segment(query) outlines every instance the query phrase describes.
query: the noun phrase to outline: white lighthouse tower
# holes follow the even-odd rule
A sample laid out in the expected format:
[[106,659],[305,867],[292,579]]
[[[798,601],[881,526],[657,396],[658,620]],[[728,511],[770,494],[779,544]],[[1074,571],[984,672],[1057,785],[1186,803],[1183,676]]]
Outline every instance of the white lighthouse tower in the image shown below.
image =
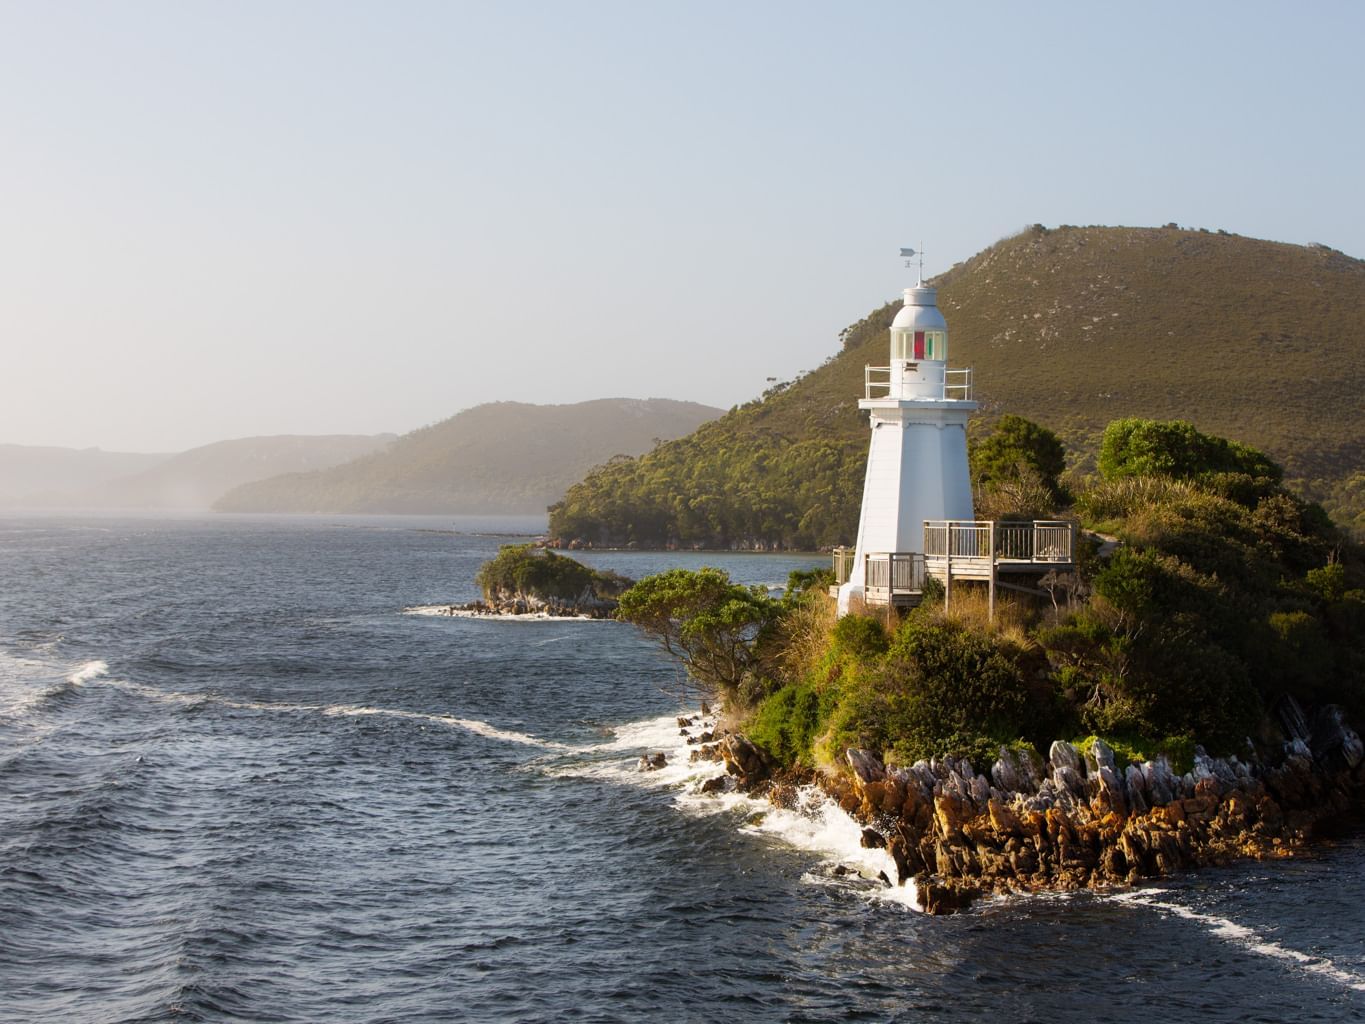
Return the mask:
[[[868,556],[917,553],[923,563],[925,520],[972,520],[973,508],[967,454],[966,424],[978,404],[971,400],[970,370],[948,370],[947,324],[936,303],[936,289],[922,284],[922,257],[917,285],[904,290],[904,304],[890,327],[890,366],[866,368],[865,394],[858,407],[870,412],[871,439],[855,554],[847,581],[838,590],[838,612],[847,613],[851,601],[864,598]],[[914,255],[913,250],[902,250],[902,256]],[[894,559],[884,562],[891,570]]]

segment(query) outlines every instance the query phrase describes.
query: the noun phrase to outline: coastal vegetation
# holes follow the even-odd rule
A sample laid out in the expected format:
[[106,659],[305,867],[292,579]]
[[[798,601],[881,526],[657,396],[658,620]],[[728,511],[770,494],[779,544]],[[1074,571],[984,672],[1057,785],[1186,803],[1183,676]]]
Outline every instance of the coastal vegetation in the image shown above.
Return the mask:
[[[1196,744],[1216,753],[1235,753],[1263,730],[1267,712],[1286,696],[1307,707],[1340,704],[1351,717],[1365,717],[1365,559],[1318,508],[1283,487],[1280,467],[1256,449],[1201,433],[1186,422],[1116,420],[1103,432],[1098,474],[1078,483],[1069,506],[1056,510],[1109,537],[1111,551],[1100,558],[1095,534],[1076,572],[1044,577],[1037,598],[1005,598],[993,620],[967,586],[955,589],[951,607],[929,599],[901,618],[878,612],[836,619],[821,586],[809,585],[776,599],[734,584],[719,570],[675,571],[644,580],[622,598],[619,615],[657,637],[685,662],[698,685],[723,699],[742,729],[776,763],[795,768],[830,767],[849,747],[869,750],[893,765],[946,756],[966,759],[983,771],[1005,746],[1043,753],[1056,737],[1102,738],[1123,757],[1141,761],[1164,754],[1175,764],[1188,764]],[[1004,420],[975,447],[978,454],[1020,449],[984,474],[1002,505],[1020,471],[1041,474],[1038,453],[1053,454],[1052,437],[1032,423]]]
[[599,598],[616,597],[632,582],[616,573],[594,569],[576,560],[529,544],[501,545],[498,555],[482,565],[474,579],[486,599],[493,600],[505,595],[525,594],[548,598],[574,599],[587,592]]
[[[934,279],[948,324],[951,365],[971,367],[981,409],[972,440],[985,435],[1006,410],[1049,428],[1068,447],[1067,470],[1058,483],[1096,473],[1104,427],[1114,419],[1185,420],[1204,435],[1239,438],[1284,467],[1285,482],[1306,499],[1320,502],[1342,527],[1365,526],[1365,445],[1359,429],[1365,374],[1359,325],[1365,321],[1365,263],[1324,247],[1285,245],[1216,232],[1167,228],[1063,227],[1049,230],[1038,225],[999,243]],[[570,488],[551,510],[550,533],[564,544],[814,549],[844,542],[856,532],[867,446],[867,418],[857,410],[865,365],[884,365],[896,300],[842,331],[838,352],[824,364],[687,435],[629,459],[602,464]],[[1031,473],[1014,485],[1038,494]],[[1050,485],[1050,463],[1032,467]]]

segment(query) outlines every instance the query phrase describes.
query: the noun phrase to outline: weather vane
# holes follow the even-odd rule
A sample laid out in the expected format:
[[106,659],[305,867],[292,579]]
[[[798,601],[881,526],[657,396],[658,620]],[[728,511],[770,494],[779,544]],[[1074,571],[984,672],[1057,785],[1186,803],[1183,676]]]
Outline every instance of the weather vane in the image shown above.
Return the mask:
[[921,246],[919,250],[911,248],[900,248],[900,256],[905,259],[905,265],[908,269],[915,265],[914,258],[918,256],[918,262],[919,280],[923,282],[923,250],[921,241]]

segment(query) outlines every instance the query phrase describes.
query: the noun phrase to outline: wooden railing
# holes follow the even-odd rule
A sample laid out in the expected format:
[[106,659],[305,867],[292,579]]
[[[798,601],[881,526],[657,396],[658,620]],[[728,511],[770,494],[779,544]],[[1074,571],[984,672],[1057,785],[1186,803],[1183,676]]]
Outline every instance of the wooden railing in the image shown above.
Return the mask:
[[865,555],[864,594],[869,603],[892,603],[896,595],[916,595],[922,593],[925,576],[925,560],[923,555],[918,553],[877,553]]
[[836,584],[841,585],[847,582],[851,576],[856,557],[856,549],[840,546],[833,549],[833,570]]
[[[1053,520],[1018,522],[943,520],[924,522],[924,552],[874,552],[863,555],[863,583],[865,600],[871,605],[917,603],[927,576],[936,577],[950,591],[955,580],[988,581],[991,606],[993,613],[998,574],[1037,572],[1032,566],[1057,566],[1074,564],[1076,523]],[[833,566],[837,585],[847,583],[855,568],[856,551],[842,546],[833,550]]]

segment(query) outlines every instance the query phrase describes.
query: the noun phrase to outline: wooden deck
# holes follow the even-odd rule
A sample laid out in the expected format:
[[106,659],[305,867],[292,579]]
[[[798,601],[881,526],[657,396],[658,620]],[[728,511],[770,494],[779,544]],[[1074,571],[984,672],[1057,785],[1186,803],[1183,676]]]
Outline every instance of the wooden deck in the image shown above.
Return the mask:
[[[922,602],[925,578],[932,577],[944,584],[945,600],[950,599],[954,581],[974,580],[988,583],[991,612],[994,608],[995,591],[1002,575],[1032,574],[1036,576],[1051,571],[1069,571],[1075,568],[1076,523],[1056,520],[1039,520],[1028,522],[968,521],[925,521],[923,552],[866,553],[864,557],[864,602],[876,606],[911,607]],[[853,572],[855,553],[851,548],[834,549],[836,585],[847,581]]]

